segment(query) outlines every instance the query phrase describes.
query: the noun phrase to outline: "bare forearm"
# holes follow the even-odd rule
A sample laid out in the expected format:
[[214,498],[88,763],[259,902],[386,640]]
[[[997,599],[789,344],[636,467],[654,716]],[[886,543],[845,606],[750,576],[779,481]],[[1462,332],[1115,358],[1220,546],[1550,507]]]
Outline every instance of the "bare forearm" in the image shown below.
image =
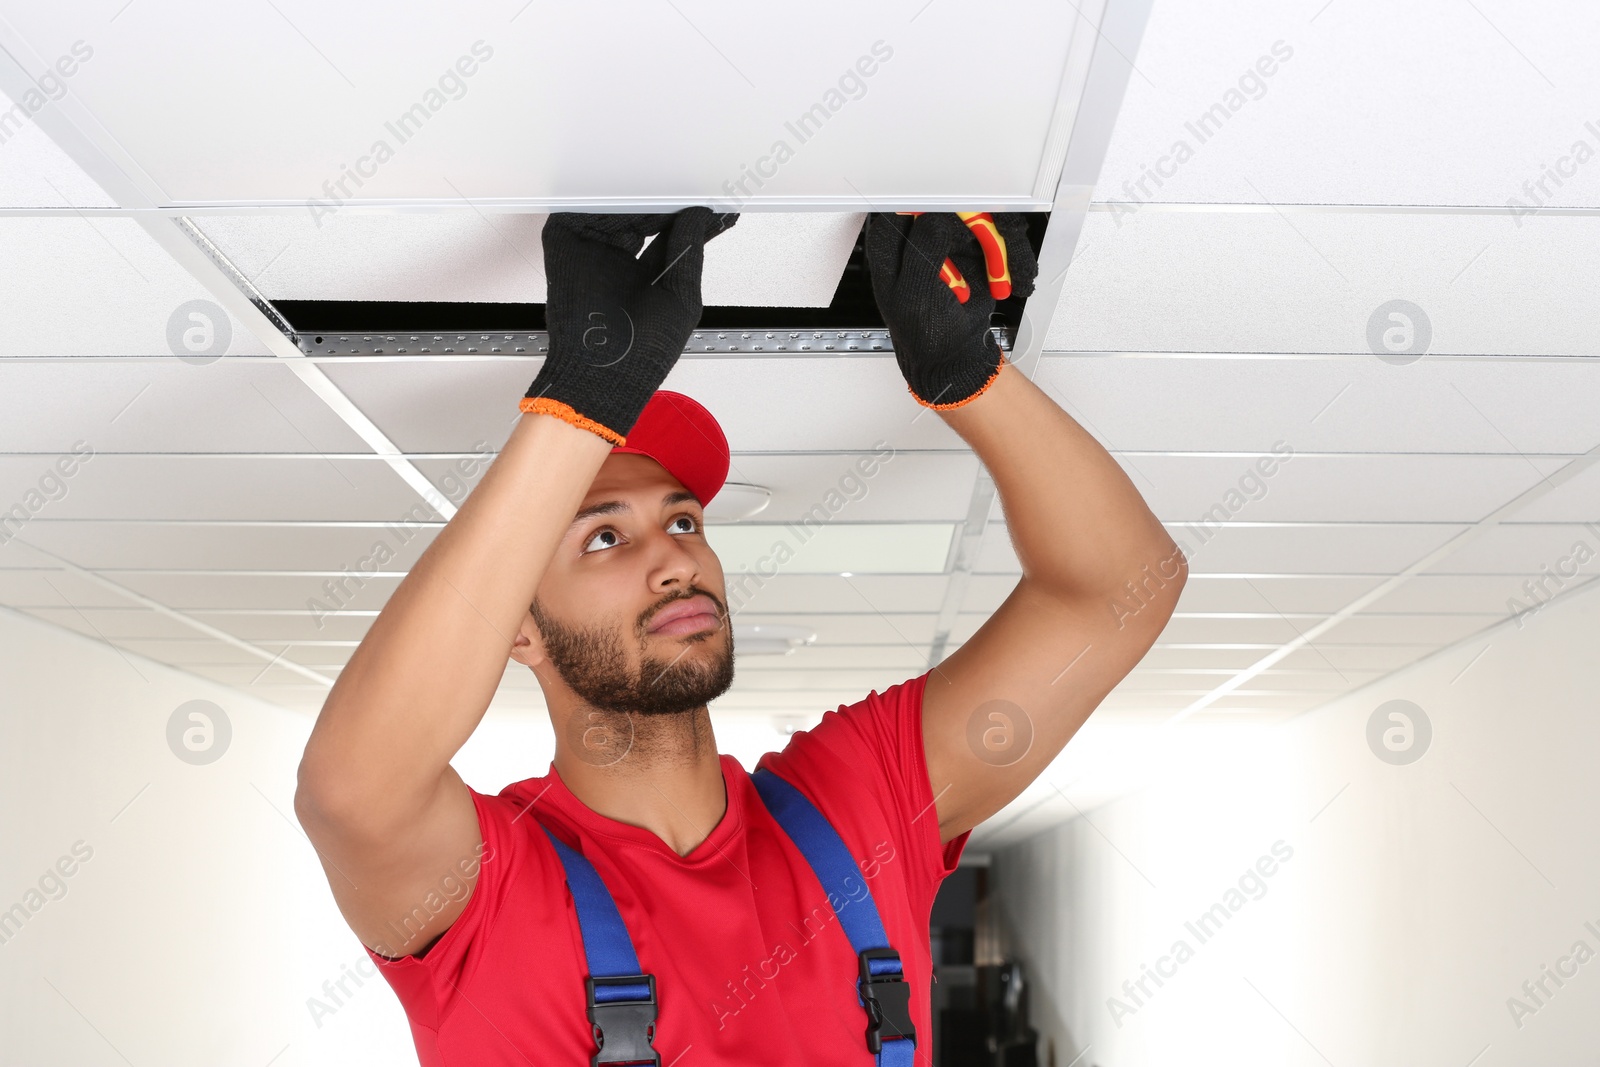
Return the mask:
[[1025,576],[1040,587],[1070,598],[1108,596],[1129,580],[1138,580],[1142,568],[1167,560],[1167,577],[1174,575],[1182,562],[1175,545],[1121,467],[1102,445],[1024,374],[1008,363],[987,391],[964,406],[940,414],[972,447],[995,481],[1007,524]]
[[301,785],[334,803],[362,804],[365,798],[383,798],[397,808],[425,802],[448,763],[478,725],[506,668],[508,653],[545,570],[611,446],[596,435],[544,414],[522,415],[501,452],[455,517],[444,527],[389,599],[332,689],[310,739],[301,768]]

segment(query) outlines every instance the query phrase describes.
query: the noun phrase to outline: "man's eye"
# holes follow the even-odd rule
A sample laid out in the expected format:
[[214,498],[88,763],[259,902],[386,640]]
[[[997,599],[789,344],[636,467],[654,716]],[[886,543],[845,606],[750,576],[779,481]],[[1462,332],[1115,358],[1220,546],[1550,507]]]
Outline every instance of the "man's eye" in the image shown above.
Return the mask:
[[602,528],[594,533],[585,546],[585,553],[587,554],[589,545],[593,545],[597,540],[603,537],[608,537],[612,539],[612,543],[603,547],[613,547],[616,542],[617,536],[615,531],[609,528]]
[[693,515],[685,513],[675,518],[672,522],[675,524],[682,521],[686,521],[693,527],[689,530],[683,532],[696,532],[699,528],[699,523]]

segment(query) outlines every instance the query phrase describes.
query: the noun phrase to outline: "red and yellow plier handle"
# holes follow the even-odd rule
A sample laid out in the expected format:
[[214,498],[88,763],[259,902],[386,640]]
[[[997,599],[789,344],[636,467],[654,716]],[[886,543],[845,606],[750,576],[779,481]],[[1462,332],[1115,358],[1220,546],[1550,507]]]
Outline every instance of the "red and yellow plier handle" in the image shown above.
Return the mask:
[[[1010,297],[1012,286],[1005,239],[1000,234],[990,212],[957,212],[958,216],[974,234],[984,252],[987,282],[996,301]],[[951,259],[947,257],[939,272],[940,279],[950,286],[959,302],[964,304],[970,299],[971,291],[968,283]],[[897,212],[902,215],[919,216],[923,212]]]

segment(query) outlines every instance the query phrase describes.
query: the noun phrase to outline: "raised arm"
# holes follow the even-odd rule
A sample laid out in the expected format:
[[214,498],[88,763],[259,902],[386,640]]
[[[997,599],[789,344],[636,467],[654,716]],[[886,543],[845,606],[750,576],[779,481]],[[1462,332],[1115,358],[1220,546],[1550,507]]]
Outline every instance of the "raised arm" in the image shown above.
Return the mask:
[[[984,279],[1000,276],[993,253],[1005,247],[1017,294],[1030,295],[1037,270],[1021,216],[1001,214],[987,232],[950,214],[924,214],[911,223],[901,216],[870,216],[867,247],[876,296],[914,400],[935,410],[973,449],[993,478],[1023,575],[1014,591],[975,635],[931,671],[924,689],[922,716],[925,753],[943,842],[949,841],[1000,810],[1042,773],[1108,693],[1143,657],[1168,621],[1187,577],[1186,560],[1113,456],[1039,388],[1007,362],[987,333],[994,300]],[[971,286],[964,301],[955,295],[948,281],[952,270]]]
[[[464,910],[476,880],[482,839],[471,795],[449,762],[481,721],[507,664],[508,654],[550,561],[613,444],[620,444],[675,363],[701,315],[700,282],[704,242],[734,219],[693,208],[671,216],[553,214],[544,231],[550,352],[521,405],[524,414],[482,480],[399,585],[340,675],[319,715],[301,762],[294,808],[323,865],[340,910],[363,943],[384,956],[418,955],[440,936]],[[442,896],[438,888],[446,877],[467,890]],[[636,260],[650,234],[660,234]]]

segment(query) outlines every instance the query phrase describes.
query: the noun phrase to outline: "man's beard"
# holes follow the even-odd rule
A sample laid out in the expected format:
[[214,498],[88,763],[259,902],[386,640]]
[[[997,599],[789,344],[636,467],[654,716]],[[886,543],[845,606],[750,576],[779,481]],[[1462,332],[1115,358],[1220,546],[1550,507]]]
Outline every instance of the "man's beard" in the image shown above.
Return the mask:
[[733,638],[727,613],[718,599],[698,589],[692,592],[705,595],[715,602],[723,621],[718,629],[683,635],[682,640],[690,644],[721,640],[721,630],[727,630],[725,651],[705,663],[686,646],[665,660],[643,652],[638,670],[631,673],[620,635],[613,628],[570,628],[551,618],[534,602],[530,609],[540,633],[548,659],[562,680],[583,700],[600,711],[658,716],[673,715],[700,708],[729,690],[734,677]]

